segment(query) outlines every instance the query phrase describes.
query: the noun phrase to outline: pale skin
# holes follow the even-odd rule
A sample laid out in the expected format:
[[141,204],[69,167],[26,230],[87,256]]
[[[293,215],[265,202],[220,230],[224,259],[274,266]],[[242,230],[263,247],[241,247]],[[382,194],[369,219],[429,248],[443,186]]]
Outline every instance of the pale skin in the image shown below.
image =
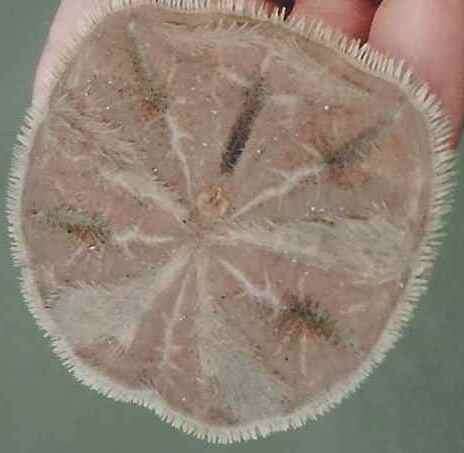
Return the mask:
[[[431,88],[441,99],[454,127],[454,141],[456,145],[464,127],[464,2],[460,0],[296,0],[291,14],[311,19],[316,17],[354,37],[367,41],[374,47],[390,55],[406,60],[418,75],[429,84]],[[53,60],[62,48],[68,37],[76,31],[79,21],[94,3],[103,3],[107,0],[62,0],[50,30],[48,41],[40,61],[35,82],[35,91],[41,85]],[[279,4],[278,0],[274,0],[273,4]]]

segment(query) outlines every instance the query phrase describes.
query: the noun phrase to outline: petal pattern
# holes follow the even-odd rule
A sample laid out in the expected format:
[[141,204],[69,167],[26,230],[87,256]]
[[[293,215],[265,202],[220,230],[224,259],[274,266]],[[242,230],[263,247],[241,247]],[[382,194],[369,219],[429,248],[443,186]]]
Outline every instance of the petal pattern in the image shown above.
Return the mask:
[[46,112],[32,138],[18,204],[27,266],[39,296],[34,309],[45,313],[54,336],[75,363],[127,398],[152,407],[186,428],[212,440],[238,440],[301,424],[301,420],[321,414],[365,376],[391,345],[429,275],[440,217],[445,211],[451,164],[445,144],[445,124],[436,105],[402,83],[401,68],[316,24],[305,35],[296,23],[291,27],[259,16],[238,16],[237,10],[180,10],[159,6],[130,4],[102,19],[83,40],[56,83]]

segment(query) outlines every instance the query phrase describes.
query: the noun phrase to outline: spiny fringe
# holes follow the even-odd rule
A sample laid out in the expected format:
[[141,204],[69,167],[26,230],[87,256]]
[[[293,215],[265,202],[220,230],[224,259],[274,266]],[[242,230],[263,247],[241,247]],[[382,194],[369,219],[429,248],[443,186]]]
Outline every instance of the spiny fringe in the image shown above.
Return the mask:
[[[436,97],[432,95],[427,85],[414,79],[412,71],[401,61],[386,57],[368,45],[361,45],[359,40],[352,40],[316,20],[308,23],[303,19],[292,18],[284,23],[285,11],[276,11],[269,19],[264,6],[241,0],[223,0],[219,2],[203,0],[115,0],[103,5],[94,6],[81,26],[77,35],[70,40],[59,58],[55,61],[41,90],[47,95],[37,95],[22,127],[14,153],[8,193],[7,211],[14,263],[22,268],[21,290],[30,310],[46,337],[51,337],[54,351],[77,379],[97,391],[116,400],[134,403],[152,409],[164,420],[188,433],[211,442],[229,443],[264,437],[275,431],[283,431],[299,427],[309,420],[314,420],[339,403],[343,398],[352,393],[383,359],[399,338],[405,325],[412,315],[416,303],[427,287],[427,278],[430,272],[443,236],[444,217],[449,211],[453,201],[455,154],[450,147],[451,125]],[[425,227],[425,234],[416,257],[412,273],[403,294],[382,335],[362,366],[346,379],[293,415],[264,420],[251,424],[228,429],[204,425],[169,408],[159,396],[154,396],[152,391],[130,391],[102,376],[81,362],[60,334],[46,312],[36,303],[40,298],[24,244],[21,221],[22,194],[25,171],[28,167],[29,153],[37,131],[47,112],[48,97],[65,69],[76,53],[81,42],[108,15],[127,8],[133,8],[141,5],[152,5],[160,8],[180,10],[184,12],[218,12],[236,16],[244,16],[252,18],[259,22],[274,22],[297,34],[328,47],[342,56],[352,64],[398,86],[422,114],[427,127],[432,150],[433,174],[430,214]]]

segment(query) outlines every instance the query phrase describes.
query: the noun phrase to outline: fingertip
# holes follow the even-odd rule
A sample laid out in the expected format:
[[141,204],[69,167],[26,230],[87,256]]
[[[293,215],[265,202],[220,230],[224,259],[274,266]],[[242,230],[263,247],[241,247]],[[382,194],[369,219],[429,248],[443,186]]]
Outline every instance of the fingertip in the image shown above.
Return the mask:
[[315,18],[322,20],[329,25],[343,32],[349,36],[366,40],[369,34],[369,30],[377,7],[376,2],[371,0],[327,0],[321,1],[299,0],[295,0],[295,2],[292,14],[300,17]]
[[456,144],[464,124],[464,40],[462,36],[464,25],[464,2],[459,0],[404,0],[384,0],[373,20],[369,38],[371,45],[391,55],[405,59],[420,78],[427,82],[431,87],[432,91],[440,97],[455,129],[454,140]]
[[85,13],[94,6],[103,2],[96,0],[62,0],[57,9],[50,28],[46,44],[41,56],[37,67],[34,85],[34,98],[49,95],[43,91],[50,85],[47,83],[50,72],[56,65],[56,60],[60,57],[62,50],[69,43],[71,38],[77,33],[79,29],[80,21],[85,17]]

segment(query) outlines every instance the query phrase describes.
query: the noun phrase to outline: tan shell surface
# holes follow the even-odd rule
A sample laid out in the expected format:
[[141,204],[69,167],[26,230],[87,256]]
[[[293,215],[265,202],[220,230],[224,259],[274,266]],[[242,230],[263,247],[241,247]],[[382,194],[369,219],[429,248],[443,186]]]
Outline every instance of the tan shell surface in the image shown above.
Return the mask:
[[257,430],[264,421],[283,420],[299,413],[314,417],[333,401],[333,391],[365,365],[403,299],[416,263],[432,207],[433,151],[425,118],[402,88],[371,73],[336,51],[277,24],[207,12],[187,13],[147,5],[110,14],[83,42],[54,89],[47,112],[34,137],[23,184],[21,214],[24,244],[40,298],[33,303],[48,315],[52,332],[78,368],[82,366],[139,401],[188,421],[187,428],[206,433]]

